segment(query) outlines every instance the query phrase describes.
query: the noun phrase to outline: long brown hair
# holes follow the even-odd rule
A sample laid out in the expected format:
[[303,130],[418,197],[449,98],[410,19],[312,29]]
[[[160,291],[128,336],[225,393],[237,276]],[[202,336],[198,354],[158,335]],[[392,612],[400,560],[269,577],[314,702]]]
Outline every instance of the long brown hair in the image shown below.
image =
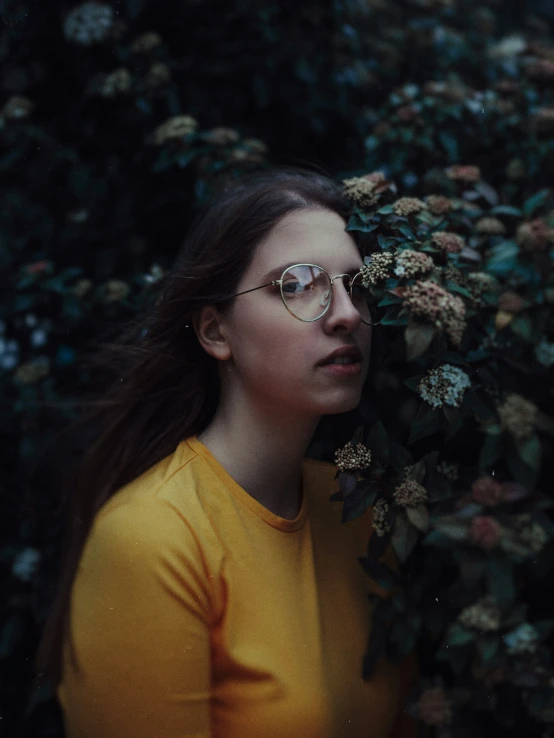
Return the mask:
[[[115,492],[172,453],[183,439],[202,432],[209,424],[217,408],[219,393],[217,362],[202,349],[191,325],[191,318],[202,305],[218,303],[223,313],[233,301],[225,298],[234,293],[260,242],[280,220],[290,212],[305,208],[329,209],[347,220],[350,208],[337,182],[322,174],[305,169],[277,167],[250,175],[222,190],[196,215],[172,268],[164,278],[157,302],[143,318],[126,323],[113,341],[96,345],[87,353],[86,364],[95,372],[101,371],[113,374],[108,386],[62,434],[86,439],[86,450],[74,462],[70,472],[65,472],[62,488],[63,533],[57,589],[43,629],[34,664],[36,674],[51,679],[56,688],[61,679],[63,641],[68,633],[70,594],[81,554],[96,513]],[[69,461],[66,453],[62,462],[65,468]]]

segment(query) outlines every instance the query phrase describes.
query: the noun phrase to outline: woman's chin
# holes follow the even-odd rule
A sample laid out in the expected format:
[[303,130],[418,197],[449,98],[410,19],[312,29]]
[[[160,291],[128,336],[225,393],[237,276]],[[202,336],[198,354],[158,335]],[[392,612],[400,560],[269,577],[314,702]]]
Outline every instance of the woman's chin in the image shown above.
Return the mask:
[[349,397],[336,398],[338,399],[333,402],[329,402],[325,404],[326,406],[322,414],[329,415],[339,414],[348,412],[354,409],[359,405],[361,397],[361,391],[352,391]]

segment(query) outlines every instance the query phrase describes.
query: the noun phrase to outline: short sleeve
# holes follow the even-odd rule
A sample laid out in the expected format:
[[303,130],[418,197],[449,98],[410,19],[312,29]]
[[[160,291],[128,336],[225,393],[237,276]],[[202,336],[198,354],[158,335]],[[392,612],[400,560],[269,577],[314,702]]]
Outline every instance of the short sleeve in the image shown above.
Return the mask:
[[197,535],[191,526],[169,502],[154,498],[116,507],[97,520],[87,540],[72,592],[71,609],[71,629],[79,671],[74,669],[66,643],[64,651],[64,669],[58,694],[63,711],[67,738],[153,738],[208,738],[210,734],[210,627],[213,616],[211,589],[212,576]]

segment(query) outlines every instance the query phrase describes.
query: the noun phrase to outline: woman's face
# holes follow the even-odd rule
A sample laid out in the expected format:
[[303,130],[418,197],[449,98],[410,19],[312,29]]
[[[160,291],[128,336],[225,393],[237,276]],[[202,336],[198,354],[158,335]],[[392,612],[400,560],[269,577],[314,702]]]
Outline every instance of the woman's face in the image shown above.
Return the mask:
[[[313,322],[304,322],[291,315],[283,304],[278,286],[271,286],[237,297],[224,318],[226,338],[231,350],[233,381],[240,381],[243,392],[263,407],[292,416],[296,414],[316,416],[346,412],[357,406],[369,366],[371,335],[371,327],[362,322],[360,314],[353,304],[342,278],[333,281],[331,305],[323,317]],[[353,239],[345,230],[345,221],[331,210],[304,210],[294,212],[283,218],[257,248],[252,261],[237,287],[238,293],[280,278],[284,267],[297,263],[311,263],[323,267],[331,277],[361,269],[363,261]],[[361,372],[355,375],[339,374],[319,365],[335,348],[354,345],[359,349],[363,357]]]

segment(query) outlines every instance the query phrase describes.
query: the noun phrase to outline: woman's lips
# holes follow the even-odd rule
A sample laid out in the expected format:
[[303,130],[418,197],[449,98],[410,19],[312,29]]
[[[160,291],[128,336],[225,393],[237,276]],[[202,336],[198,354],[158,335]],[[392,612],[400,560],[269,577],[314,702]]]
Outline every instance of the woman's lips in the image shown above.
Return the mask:
[[357,361],[348,364],[336,364],[330,363],[322,365],[321,364],[321,368],[328,371],[333,374],[339,376],[350,376],[360,374],[362,367],[361,361]]

